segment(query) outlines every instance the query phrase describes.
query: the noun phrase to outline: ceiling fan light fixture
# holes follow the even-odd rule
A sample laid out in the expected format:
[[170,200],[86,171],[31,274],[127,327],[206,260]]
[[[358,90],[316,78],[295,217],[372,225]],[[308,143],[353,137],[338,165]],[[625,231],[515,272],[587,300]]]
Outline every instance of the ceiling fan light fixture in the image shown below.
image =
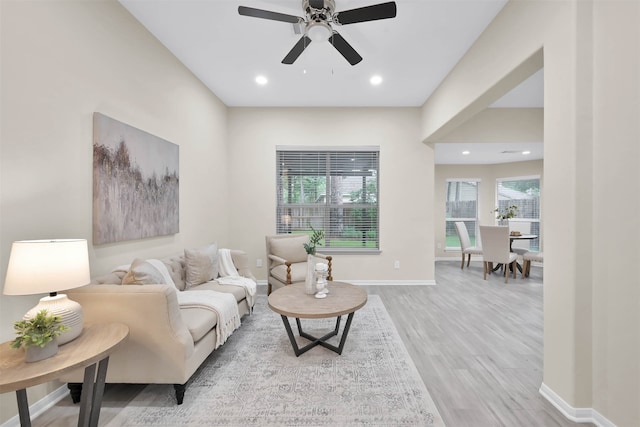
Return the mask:
[[376,86],[381,84],[383,80],[381,76],[379,75],[373,75],[370,79],[370,84]]
[[268,83],[268,79],[263,75],[259,75],[255,78],[255,82],[259,85],[263,86],[267,84]]
[[331,37],[332,33],[332,29],[327,22],[319,21],[321,22],[310,22],[307,27],[306,34],[313,42],[318,42],[327,41]]

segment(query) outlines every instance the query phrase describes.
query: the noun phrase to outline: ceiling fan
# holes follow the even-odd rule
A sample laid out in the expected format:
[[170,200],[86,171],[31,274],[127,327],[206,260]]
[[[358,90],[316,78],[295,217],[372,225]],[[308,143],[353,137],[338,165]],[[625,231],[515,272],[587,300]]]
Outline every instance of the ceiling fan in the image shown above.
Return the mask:
[[284,22],[304,26],[304,34],[282,61],[283,64],[293,64],[311,42],[328,40],[351,65],[355,65],[363,59],[355,50],[338,32],[333,29],[332,25],[343,25],[392,18],[396,17],[396,5],[393,1],[339,12],[335,12],[335,0],[302,0],[302,7],[305,14],[305,18],[249,7],[239,6],[238,11],[240,15]]

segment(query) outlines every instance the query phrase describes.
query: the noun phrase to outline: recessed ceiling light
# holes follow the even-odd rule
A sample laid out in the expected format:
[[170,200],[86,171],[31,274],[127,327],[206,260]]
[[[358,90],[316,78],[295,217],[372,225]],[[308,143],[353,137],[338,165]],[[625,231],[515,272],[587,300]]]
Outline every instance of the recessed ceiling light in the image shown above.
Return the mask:
[[470,153],[470,151],[466,150],[461,153],[464,155],[469,155]]
[[268,79],[264,76],[262,75],[258,75],[255,79],[256,83],[259,85],[265,85],[268,83]]
[[523,151],[522,154],[525,155],[529,155],[531,152],[527,150],[528,151]]
[[382,78],[380,75],[375,75],[370,78],[370,82],[371,84],[376,86],[381,84],[383,79]]

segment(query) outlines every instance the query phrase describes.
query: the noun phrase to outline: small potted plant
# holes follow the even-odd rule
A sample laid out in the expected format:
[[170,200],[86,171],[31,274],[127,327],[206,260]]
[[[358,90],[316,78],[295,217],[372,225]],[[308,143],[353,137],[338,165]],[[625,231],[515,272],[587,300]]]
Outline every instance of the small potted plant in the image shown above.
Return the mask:
[[518,206],[512,205],[505,208],[501,211],[501,210],[497,208],[493,211],[497,213],[496,217],[501,225],[508,224],[509,219],[517,217],[518,213]]
[[49,314],[47,310],[43,309],[30,319],[25,319],[14,322],[14,327],[17,336],[11,343],[12,348],[18,349],[24,346],[26,352],[25,357],[26,362],[33,362],[45,359],[55,355],[58,351],[57,337],[70,329],[61,323],[61,317],[53,314]]
[[320,230],[315,230],[311,225],[312,234],[310,238],[310,243],[304,243],[303,245],[307,253],[311,255],[315,255],[316,251],[316,245],[319,245],[321,240],[324,238],[324,231]]

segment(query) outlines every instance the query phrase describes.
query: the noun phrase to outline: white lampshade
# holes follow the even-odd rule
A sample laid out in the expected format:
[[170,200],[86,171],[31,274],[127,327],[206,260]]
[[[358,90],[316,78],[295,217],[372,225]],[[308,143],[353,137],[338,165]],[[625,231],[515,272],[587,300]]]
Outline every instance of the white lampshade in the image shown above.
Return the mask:
[[82,286],[90,282],[90,276],[87,241],[83,239],[60,239],[56,240],[41,240],[19,241],[13,242],[3,292],[6,295],[27,295],[56,292]]
[[41,299],[39,305],[33,308],[25,315],[25,319],[33,318],[42,308],[62,318],[62,323],[71,329],[58,337],[58,343],[63,344],[79,336],[82,330],[82,309],[78,303],[67,298],[65,294],[55,295],[59,291],[76,288],[88,284],[90,280],[90,272],[88,254],[87,241],[83,239],[58,239],[54,240],[41,240],[19,241],[13,242],[3,291],[4,295],[29,295],[47,293],[51,295]]

